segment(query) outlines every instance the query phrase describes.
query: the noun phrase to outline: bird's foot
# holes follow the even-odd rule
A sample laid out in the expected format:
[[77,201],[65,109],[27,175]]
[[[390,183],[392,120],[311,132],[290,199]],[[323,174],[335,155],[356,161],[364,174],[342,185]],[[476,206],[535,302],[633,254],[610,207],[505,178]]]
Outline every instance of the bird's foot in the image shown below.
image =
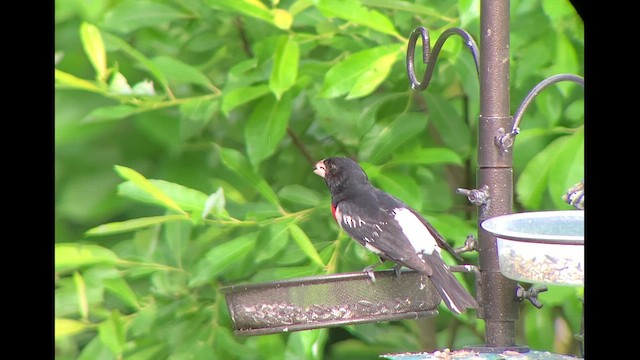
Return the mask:
[[394,269],[397,279],[398,278],[400,277],[402,265],[396,264],[398,265],[395,265],[393,269]]
[[369,266],[364,269],[363,268],[363,273],[364,272],[368,275],[372,282],[376,282],[376,280],[373,268],[376,266]]
[[384,263],[384,260],[381,259],[381,261],[377,263],[371,265],[362,270],[368,275],[372,282],[375,282],[376,280],[375,276],[374,271],[373,269]]

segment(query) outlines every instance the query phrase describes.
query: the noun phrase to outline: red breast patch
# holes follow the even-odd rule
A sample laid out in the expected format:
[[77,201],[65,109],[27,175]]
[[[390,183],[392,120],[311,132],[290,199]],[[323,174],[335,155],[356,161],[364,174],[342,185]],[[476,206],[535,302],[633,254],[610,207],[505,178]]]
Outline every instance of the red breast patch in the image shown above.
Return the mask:
[[337,221],[336,216],[336,208],[332,203],[331,205],[331,208],[332,216],[335,218],[333,219]]

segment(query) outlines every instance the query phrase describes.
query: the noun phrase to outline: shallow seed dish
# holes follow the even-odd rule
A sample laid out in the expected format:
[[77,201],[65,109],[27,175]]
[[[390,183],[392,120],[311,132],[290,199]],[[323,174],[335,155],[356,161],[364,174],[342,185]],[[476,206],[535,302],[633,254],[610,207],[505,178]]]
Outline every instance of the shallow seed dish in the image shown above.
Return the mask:
[[376,281],[372,282],[367,274],[363,272],[308,277],[253,284],[242,284],[226,286],[220,289],[224,295],[236,335],[260,335],[362,323],[411,319],[438,315],[436,307],[442,301],[431,281],[414,271],[402,271],[398,278],[392,269],[374,272]]
[[555,211],[527,212],[498,216],[485,220],[481,225],[485,230],[496,236],[500,271],[505,276],[512,279],[529,283],[578,286],[584,286],[584,210],[563,210]]

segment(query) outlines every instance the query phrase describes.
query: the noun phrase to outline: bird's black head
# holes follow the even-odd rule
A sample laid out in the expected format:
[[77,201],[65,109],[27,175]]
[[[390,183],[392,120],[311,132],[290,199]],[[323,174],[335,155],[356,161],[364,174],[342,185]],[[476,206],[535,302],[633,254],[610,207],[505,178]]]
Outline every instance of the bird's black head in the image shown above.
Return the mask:
[[368,178],[365,172],[356,161],[346,157],[330,157],[316,163],[313,172],[322,177],[323,177],[327,185],[332,192],[349,186],[353,184],[357,184],[368,183]]

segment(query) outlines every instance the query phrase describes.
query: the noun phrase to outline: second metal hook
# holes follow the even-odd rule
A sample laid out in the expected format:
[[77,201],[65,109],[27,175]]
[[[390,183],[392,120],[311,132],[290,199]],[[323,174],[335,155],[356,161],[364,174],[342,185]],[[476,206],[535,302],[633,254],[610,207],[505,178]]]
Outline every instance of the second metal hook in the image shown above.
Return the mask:
[[571,74],[559,74],[550,77],[542,81],[532,89],[522,102],[516,111],[513,117],[513,124],[511,129],[508,133],[505,129],[501,128],[495,140],[497,145],[502,152],[508,152],[511,147],[513,146],[515,138],[519,133],[519,124],[525,111],[536,96],[545,88],[555,83],[562,81],[572,81],[584,87],[584,78],[580,76]]

